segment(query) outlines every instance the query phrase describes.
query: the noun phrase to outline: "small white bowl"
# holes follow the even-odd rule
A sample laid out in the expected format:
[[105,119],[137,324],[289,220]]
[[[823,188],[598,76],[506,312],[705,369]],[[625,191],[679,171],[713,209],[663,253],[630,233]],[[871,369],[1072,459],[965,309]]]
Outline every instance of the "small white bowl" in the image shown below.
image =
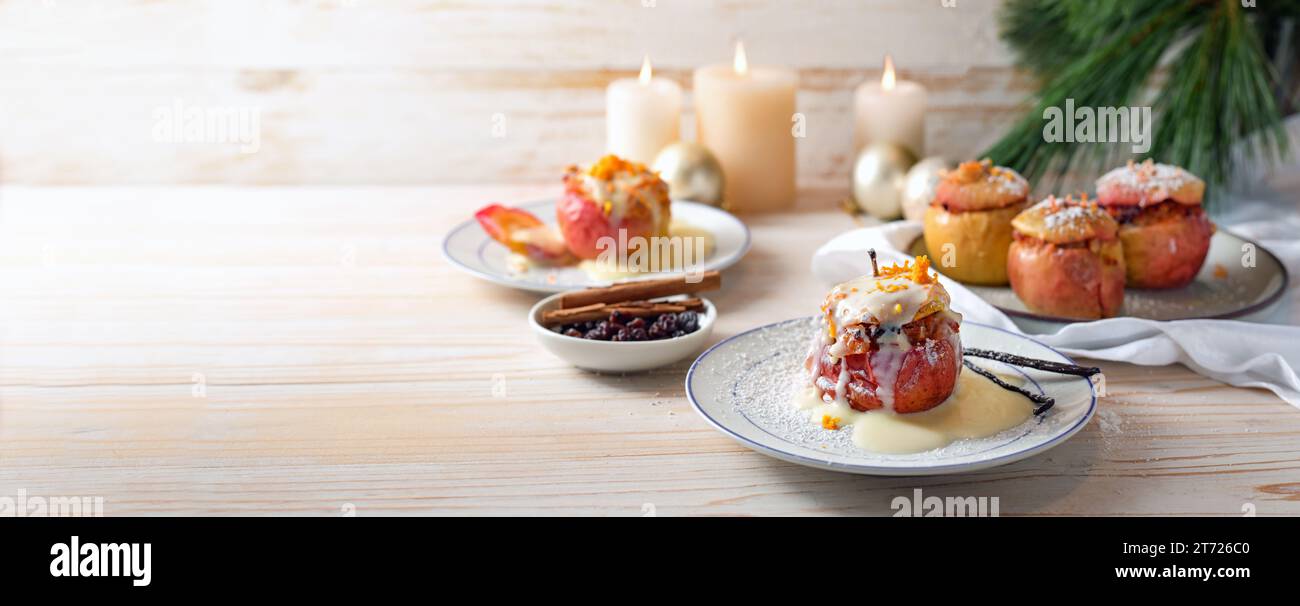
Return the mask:
[[544,348],[558,357],[580,368],[602,372],[633,372],[647,370],[667,365],[697,353],[703,346],[711,333],[717,314],[716,309],[710,301],[700,298],[706,308],[699,313],[699,327],[695,332],[679,337],[652,341],[620,342],[591,340],[563,335],[541,325],[542,312],[559,308],[560,293],[543,299],[530,310],[529,323]]

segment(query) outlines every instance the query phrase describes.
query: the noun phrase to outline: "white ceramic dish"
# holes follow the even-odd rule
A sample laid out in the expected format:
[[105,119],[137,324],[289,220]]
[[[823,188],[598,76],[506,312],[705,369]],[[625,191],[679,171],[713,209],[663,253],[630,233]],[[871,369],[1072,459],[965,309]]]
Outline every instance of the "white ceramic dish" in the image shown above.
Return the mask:
[[[442,249],[444,258],[454,266],[472,275],[504,286],[537,292],[558,292],[609,285],[609,281],[595,280],[580,268],[533,268],[520,272],[513,270],[509,261],[509,251],[487,235],[474,219],[470,219],[451,230],[444,239]],[[737,263],[750,249],[750,232],[743,222],[730,213],[708,205],[687,201],[674,201],[671,206],[674,220],[708,231],[714,238],[714,250],[703,263],[702,271],[721,270]],[[555,224],[555,200],[519,205],[549,224]],[[657,272],[637,277],[646,279],[672,276],[670,272]]]
[[[750,330],[720,342],[702,354],[690,368],[685,381],[686,393],[696,411],[719,431],[751,449],[789,462],[828,470],[871,475],[898,476],[964,473],[1014,462],[1056,447],[1084,427],[1096,411],[1097,401],[1092,382],[1086,378],[1056,374],[968,357],[972,362],[998,372],[1023,375],[1025,387],[1056,399],[1053,409],[1018,426],[987,438],[960,440],[941,449],[906,455],[872,453],[856,447],[850,439],[851,429],[827,430],[811,422],[794,407],[791,398],[803,379],[803,361],[811,334],[816,329],[815,318],[799,318]],[[1072,363],[1068,357],[1032,339],[989,326],[966,321],[960,330],[964,346],[1002,351],[1034,358]]]
[[566,336],[547,328],[540,323],[543,312],[557,308],[561,294],[556,294],[542,300],[531,309],[529,317],[530,326],[544,348],[556,356],[580,368],[602,372],[636,372],[661,367],[689,357],[699,351],[707,341],[717,316],[716,308],[709,300],[701,298],[706,310],[699,313],[699,327],[695,332],[675,338],[653,341],[626,342],[599,341]]

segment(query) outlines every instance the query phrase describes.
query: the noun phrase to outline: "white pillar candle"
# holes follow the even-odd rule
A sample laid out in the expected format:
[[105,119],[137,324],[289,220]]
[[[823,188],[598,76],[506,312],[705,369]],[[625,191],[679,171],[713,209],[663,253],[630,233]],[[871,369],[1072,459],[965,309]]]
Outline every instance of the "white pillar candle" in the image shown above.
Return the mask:
[[725,199],[731,209],[738,211],[765,211],[790,208],[795,200],[796,182],[795,138],[793,132],[798,76],[794,71],[782,68],[749,66],[742,45],[738,43],[733,65],[709,65],[694,72],[694,92],[698,140],[718,158],[725,176]]
[[884,72],[880,82],[866,82],[858,87],[855,94],[855,155],[872,142],[893,142],[910,150],[916,158],[924,158],[924,127],[927,96],[925,88],[918,83],[896,79],[892,59],[886,54]]
[[648,56],[644,60],[639,79],[618,79],[607,87],[607,151],[628,160],[645,164],[652,163],[659,151],[680,139],[680,118],[682,103],[682,91],[679,85],[667,79],[653,77]]

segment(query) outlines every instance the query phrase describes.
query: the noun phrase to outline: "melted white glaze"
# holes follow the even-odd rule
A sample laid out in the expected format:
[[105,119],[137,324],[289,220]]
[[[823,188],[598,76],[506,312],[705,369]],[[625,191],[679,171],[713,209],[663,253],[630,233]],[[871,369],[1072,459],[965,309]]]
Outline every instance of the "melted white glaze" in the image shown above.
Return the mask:
[[[838,285],[831,291],[830,300],[834,301],[833,317],[838,327],[861,323],[878,323],[882,328],[899,327],[910,322],[928,298],[933,285],[917,285],[907,275],[888,278],[878,278],[871,276],[863,276]],[[878,285],[887,289],[902,286],[902,290],[890,292],[880,289]]]
[[[920,413],[900,414],[885,410],[860,412],[839,401],[827,401],[812,387],[800,386],[793,405],[807,413],[811,422],[821,425],[825,416],[836,420],[840,429],[852,427],[852,439],[855,445],[867,451],[890,454],[914,453],[941,448],[959,439],[988,437],[1021,424],[1032,416],[1033,406],[1027,398],[999,387],[984,377],[972,372],[962,372],[952,395],[936,408]],[[1000,376],[1011,384],[1020,383],[1016,378]]]
[[[875,377],[879,382],[875,395],[889,411],[894,409],[894,386],[906,355],[912,347],[901,327],[910,322],[930,297],[932,288],[940,287],[936,283],[921,285],[914,283],[908,275],[885,278],[864,276],[836,285],[827,298],[833,305],[831,316],[838,332],[852,325],[874,324],[883,330],[876,340],[878,349],[872,353],[869,362]],[[832,341],[828,327],[823,326],[810,354],[813,358],[811,384],[820,396],[832,387],[829,382],[818,380],[822,364],[837,362],[845,353],[844,345],[839,339]],[[846,391],[850,377],[847,365],[842,365],[834,388],[836,404],[848,407]],[[827,360],[822,360],[818,354],[820,346],[829,344]]]
[[875,394],[886,410],[894,411],[894,390],[897,379],[907,353],[911,349],[911,345],[903,333],[895,333],[899,338],[892,338],[888,333],[878,341],[879,349],[871,354],[870,359],[872,370],[878,382]]
[[[582,183],[590,198],[603,208],[608,201],[609,204],[607,216],[611,225],[619,225],[628,208],[631,199],[630,192],[652,175],[622,170],[618,170],[607,179],[601,179],[584,172],[582,176]],[[653,216],[653,224],[661,225],[661,216],[664,209],[658,204],[651,203],[647,205]]]

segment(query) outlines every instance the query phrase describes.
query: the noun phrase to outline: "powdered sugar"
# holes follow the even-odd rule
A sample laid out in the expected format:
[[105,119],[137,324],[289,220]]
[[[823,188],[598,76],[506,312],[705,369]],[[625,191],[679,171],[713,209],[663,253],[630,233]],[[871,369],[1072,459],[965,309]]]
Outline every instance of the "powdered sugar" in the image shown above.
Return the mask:
[[992,186],[993,192],[1003,197],[1015,200],[1021,200],[1028,196],[1029,186],[1027,180],[1013,169],[999,166],[994,166],[988,158],[978,161],[967,161],[962,163],[954,170],[941,172],[942,178],[952,184],[967,186],[982,183]]
[[1044,222],[1046,227],[1051,230],[1065,229],[1067,230],[1071,229],[1082,232],[1081,223],[1089,218],[1089,214],[1086,208],[1081,206],[1062,206],[1058,211],[1050,213],[1045,216]]
[[[803,364],[806,342],[820,327],[812,318],[767,327],[738,339],[732,346],[714,352],[715,360],[699,364],[697,382],[714,386],[704,399],[717,404],[705,404],[725,426],[735,422],[751,423],[763,433],[788,445],[811,449],[828,456],[847,457],[872,464],[920,464],[978,459],[996,455],[1012,444],[1034,444],[1047,440],[1078,420],[1080,402],[1059,401],[1060,409],[990,437],[959,440],[942,448],[915,454],[884,454],[865,452],[852,441],[852,432],[848,430],[831,431],[809,421],[807,413],[793,405],[797,396],[808,384]],[[1026,370],[1038,385],[1057,385],[1079,379]],[[937,343],[927,343],[927,356]],[[998,372],[1015,372],[997,365]],[[974,346],[997,346],[977,341]]]
[[1029,209],[1025,214],[1038,214],[1042,216],[1043,228],[1047,231],[1071,239],[1080,239],[1092,236],[1097,221],[1106,222],[1109,216],[1094,204],[1079,202],[1070,197],[1062,198],[1050,196]]
[[923,345],[923,351],[927,364],[932,366],[937,364],[940,360],[940,354],[937,347],[938,343],[936,340],[927,338]]
[[1098,192],[1107,191],[1128,191],[1137,193],[1140,197],[1139,204],[1143,205],[1160,202],[1170,198],[1173,193],[1201,180],[1180,167],[1158,163],[1148,160],[1140,163],[1129,162],[1126,166],[1116,168],[1108,172],[1098,179],[1097,184]]
[[995,167],[991,172],[989,180],[995,185],[997,192],[1020,198],[1027,196],[1029,191],[1029,186],[1027,181],[1023,177],[1013,170],[1001,167]]

